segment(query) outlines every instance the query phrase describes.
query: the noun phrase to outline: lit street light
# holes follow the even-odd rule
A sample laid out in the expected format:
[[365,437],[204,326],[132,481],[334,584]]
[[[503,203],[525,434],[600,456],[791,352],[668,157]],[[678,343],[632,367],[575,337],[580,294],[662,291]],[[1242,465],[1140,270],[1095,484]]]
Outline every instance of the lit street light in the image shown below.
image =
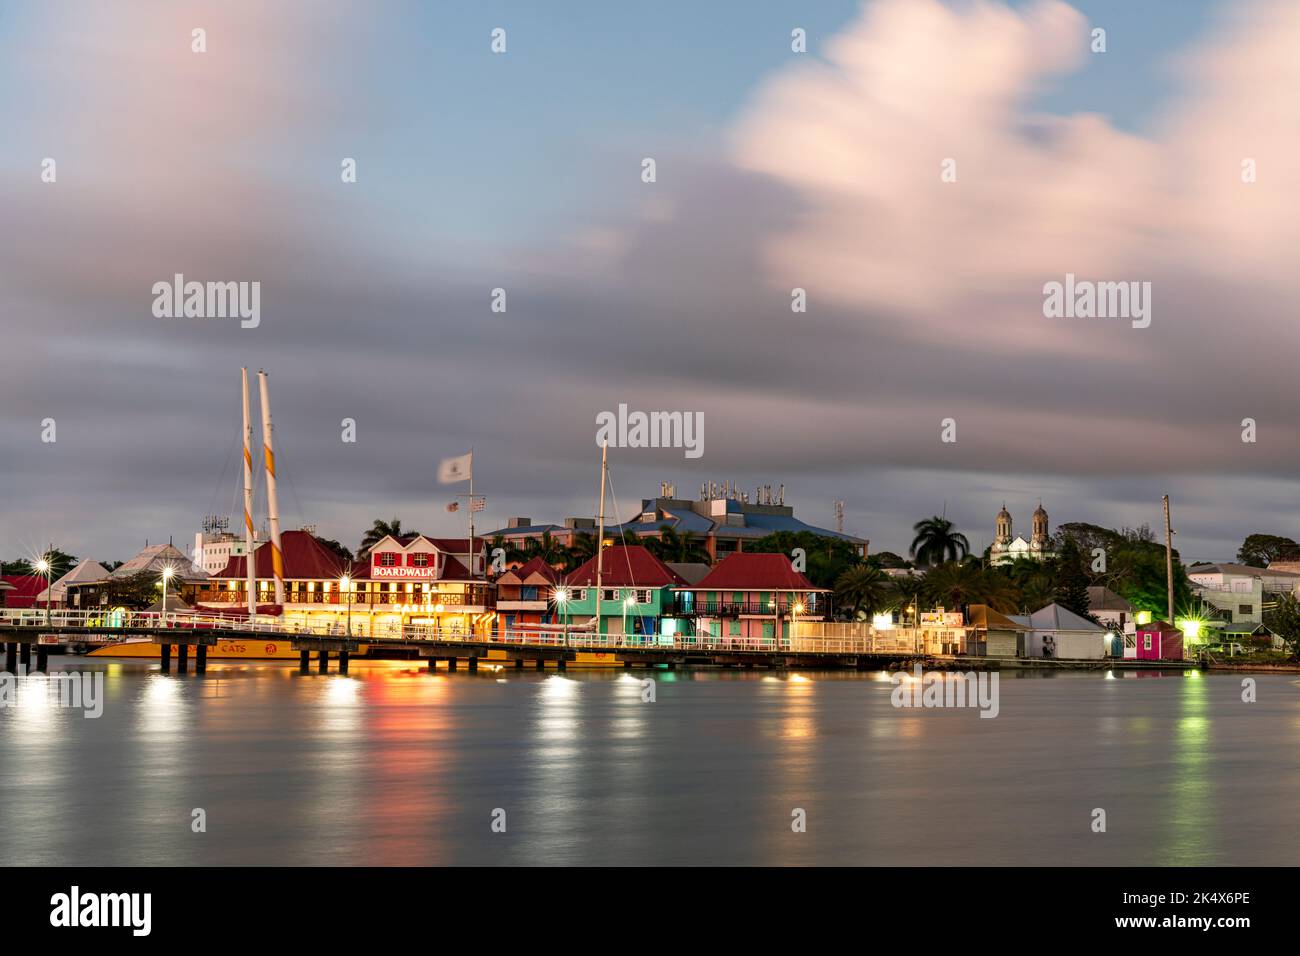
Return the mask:
[[162,569],[162,585],[163,589],[162,596],[162,617],[165,627],[166,625],[168,583],[175,573],[175,568],[171,566],[167,566]]
[[340,589],[344,593],[347,606],[347,637],[351,638],[351,605],[352,601],[351,594],[351,581],[350,576],[345,574],[340,579]]
[[43,557],[36,562],[35,569],[46,578],[47,585],[45,606],[46,608],[46,626],[50,627],[50,602],[52,597],[51,588],[52,566],[47,557]]

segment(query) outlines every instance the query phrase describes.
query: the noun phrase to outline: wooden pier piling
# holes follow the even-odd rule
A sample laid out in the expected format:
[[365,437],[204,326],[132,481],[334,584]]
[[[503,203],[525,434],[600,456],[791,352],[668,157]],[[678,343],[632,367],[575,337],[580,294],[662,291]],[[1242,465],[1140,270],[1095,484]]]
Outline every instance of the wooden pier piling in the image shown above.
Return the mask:
[[20,654],[20,658],[19,662],[22,673],[30,673],[31,659],[31,643],[22,643],[19,650]]
[[307,649],[300,651],[300,674],[308,674],[310,670],[310,653]]
[[196,645],[195,664],[195,669],[197,674],[204,674],[206,671],[207,655],[207,646],[203,644]]
[[349,651],[343,650],[338,652],[338,667],[340,675],[348,673],[349,663]]
[[36,652],[36,672],[45,673],[48,669],[47,665],[48,653],[48,648],[44,645],[37,645]]
[[188,669],[188,653],[189,649],[188,644],[177,644],[177,672],[181,674],[187,673]]
[[17,675],[17,664],[18,646],[16,642],[6,642],[5,647],[5,671]]
[[171,673],[172,645],[164,643],[160,647],[160,655],[161,669],[162,673]]
[[318,673],[327,675],[328,671],[329,651],[323,649],[318,653]]

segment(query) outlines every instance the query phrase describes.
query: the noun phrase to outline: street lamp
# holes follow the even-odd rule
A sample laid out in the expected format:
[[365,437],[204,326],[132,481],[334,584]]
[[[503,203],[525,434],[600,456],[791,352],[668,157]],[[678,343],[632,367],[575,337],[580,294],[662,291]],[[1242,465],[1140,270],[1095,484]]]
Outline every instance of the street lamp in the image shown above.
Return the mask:
[[351,629],[350,616],[352,599],[351,596],[351,580],[349,575],[345,574],[340,579],[340,589],[345,596],[344,599],[347,606],[347,637],[351,638]]
[[35,569],[46,578],[47,585],[46,592],[46,626],[50,627],[50,614],[51,584],[52,566],[50,561],[45,557],[43,557],[36,562]]
[[554,588],[553,598],[558,608],[563,624],[565,640],[566,646],[568,641],[568,628],[567,605],[569,597],[568,589],[561,587]]
[[167,596],[168,582],[175,575],[175,570],[172,566],[167,566],[162,569],[162,584],[163,588],[162,597],[162,617],[165,625],[167,609]]

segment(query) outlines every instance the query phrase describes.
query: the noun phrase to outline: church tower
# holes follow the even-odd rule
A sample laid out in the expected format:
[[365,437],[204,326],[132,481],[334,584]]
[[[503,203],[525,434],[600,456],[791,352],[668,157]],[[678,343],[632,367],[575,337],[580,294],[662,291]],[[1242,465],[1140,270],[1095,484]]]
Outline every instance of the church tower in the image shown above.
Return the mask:
[[1049,525],[1048,513],[1043,509],[1041,500],[1032,517],[1032,532],[1030,542],[1031,551],[1041,554],[1047,553],[1050,544]]
[[1008,545],[1012,539],[1012,519],[1010,514],[1007,510],[1004,503],[1002,509],[997,515],[996,526],[995,542],[1004,546]]

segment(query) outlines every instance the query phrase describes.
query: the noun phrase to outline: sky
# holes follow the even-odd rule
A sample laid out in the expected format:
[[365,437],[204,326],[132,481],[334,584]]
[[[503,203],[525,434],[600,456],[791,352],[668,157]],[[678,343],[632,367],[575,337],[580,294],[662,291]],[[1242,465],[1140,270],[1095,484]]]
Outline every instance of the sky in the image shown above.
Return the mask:
[[[1300,238],[1300,136],[1292,92],[1300,86],[1300,6],[1290,2],[966,2],[470,3],[0,3],[0,550],[7,557],[36,553],[48,542],[96,560],[125,560],[148,541],[190,542],[203,515],[238,512],[239,367],[269,372],[284,527],[308,524],[353,548],[375,517],[435,534],[465,533],[465,515],[444,508],[463,487],[437,484],[438,460],[474,449],[480,532],[519,514],[542,522],[595,513],[597,414],[619,408],[697,412],[705,422],[702,457],[664,448],[611,448],[615,514],[625,519],[666,480],[692,498],[704,481],[784,485],[799,518],[833,528],[833,501],[845,501],[845,528],[880,549],[906,552],[913,522],[943,512],[982,550],[1004,500],[1022,533],[1040,499],[1054,522],[1159,526],[1168,492],[1183,557],[1227,560],[1252,531],[1297,537],[1292,363]],[[1152,322],[1043,316],[1043,285],[1066,277],[1151,283]],[[153,285],[179,273],[194,281],[260,282],[260,320],[155,317]],[[807,312],[791,312],[791,289],[806,290]],[[806,30],[807,52],[791,50],[792,29]],[[1105,53],[1089,49],[1096,27],[1106,29]],[[493,29],[505,29],[506,52],[491,51]],[[490,308],[496,288],[506,289],[506,312]]]

